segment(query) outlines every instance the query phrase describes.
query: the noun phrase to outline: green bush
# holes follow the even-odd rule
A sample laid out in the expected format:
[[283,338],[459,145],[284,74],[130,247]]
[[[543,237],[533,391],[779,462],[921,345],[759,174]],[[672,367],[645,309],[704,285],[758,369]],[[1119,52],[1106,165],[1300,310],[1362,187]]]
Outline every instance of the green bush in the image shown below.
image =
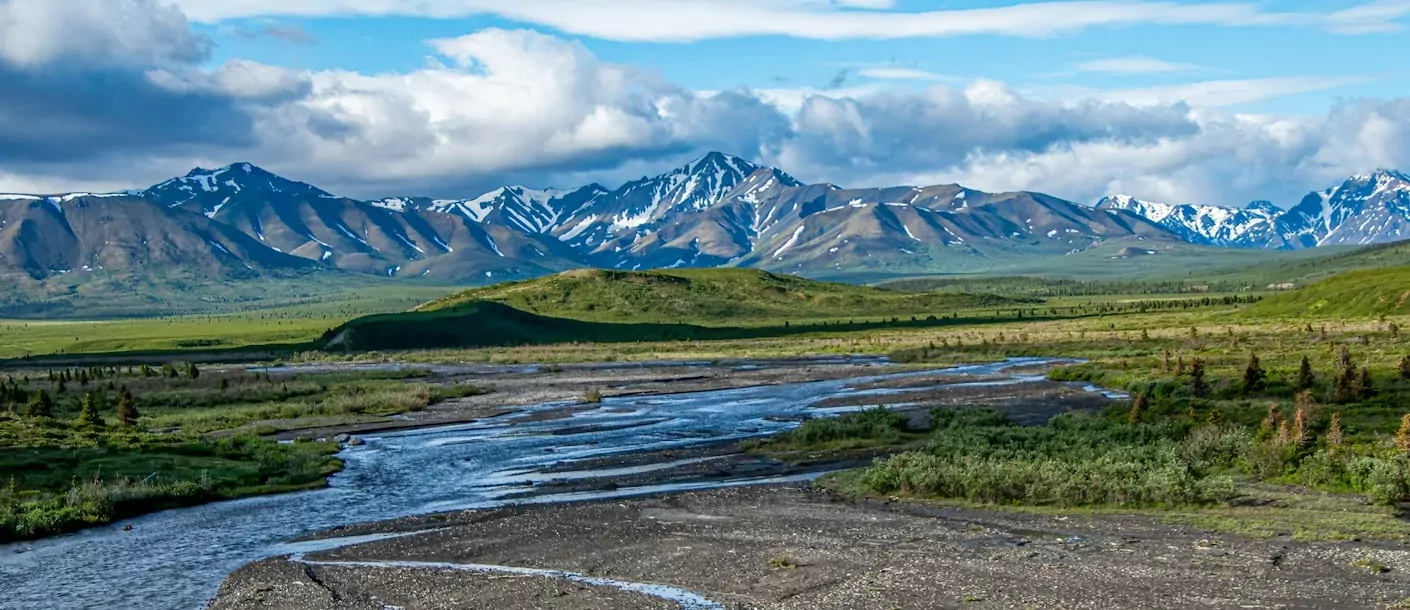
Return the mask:
[[1358,457],[1347,464],[1347,478],[1354,489],[1365,494],[1374,503],[1382,505],[1393,505],[1410,493],[1410,480],[1406,479],[1410,471],[1410,464],[1405,457],[1386,459],[1374,457]]
[[949,416],[939,421],[933,439],[925,451],[909,452],[877,462],[862,475],[863,486],[877,493],[900,493],[962,499],[970,501],[1000,504],[1018,502],[1072,506],[1100,504],[1131,505],[1164,505],[1201,504],[1228,500],[1235,492],[1230,476],[1207,476],[1182,458],[1182,451],[1198,453],[1207,464],[1228,464],[1229,446],[1238,444],[1219,433],[1188,448],[1177,441],[1182,429],[1176,425],[1126,424],[1088,415],[1066,414],[1054,418],[1048,426],[1024,427],[1010,425],[992,418],[977,425],[952,425],[974,415]]
[[803,445],[811,445],[840,440],[862,439],[889,442],[900,440],[902,432],[908,428],[908,416],[890,411],[883,407],[878,406],[857,412],[844,414],[835,418],[817,419],[810,419],[797,429],[788,434],[787,440],[793,443]]

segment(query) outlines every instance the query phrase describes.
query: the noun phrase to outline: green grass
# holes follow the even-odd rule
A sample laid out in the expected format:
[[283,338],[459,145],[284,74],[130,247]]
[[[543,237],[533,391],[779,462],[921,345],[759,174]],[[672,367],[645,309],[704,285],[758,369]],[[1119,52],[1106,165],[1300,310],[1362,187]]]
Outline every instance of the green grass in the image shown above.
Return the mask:
[[1374,269],[1368,269],[1343,273],[1302,288],[1270,298],[1247,310],[1246,316],[1258,318],[1366,318],[1410,314],[1410,265]]
[[[278,443],[266,436],[277,432],[359,422],[386,422],[388,416],[417,410],[445,399],[485,393],[489,389],[471,385],[434,385],[424,382],[422,369],[270,376],[241,370],[195,370],[197,376],[171,375],[160,369],[92,367],[51,371],[27,371],[0,381],[0,542],[54,534],[166,508],[234,497],[318,487],[341,465],[332,455],[339,447],[330,443]],[[122,388],[132,393],[139,416],[133,426],[120,427],[117,406]],[[53,401],[52,417],[28,417],[26,404],[43,389]],[[85,400],[97,405],[98,426],[84,423],[80,406]],[[24,396],[15,398],[16,386]]]
[[425,295],[420,303],[443,295],[454,289],[416,280],[405,280],[329,270],[268,272],[241,277],[213,276],[176,269],[153,272],[110,272],[99,269],[57,275],[37,281],[23,274],[0,275],[0,282],[10,288],[0,294],[0,318],[43,320],[65,319],[80,320],[236,314],[288,306],[316,307],[327,302],[355,302],[379,294],[394,295],[399,293]]
[[377,287],[356,293],[339,293],[285,302],[266,303],[262,308],[219,314],[101,320],[0,320],[0,359],[39,355],[65,354],[69,355],[148,351],[167,352],[205,352],[255,346],[297,346],[309,343],[330,329],[358,316],[386,312],[404,311],[446,293],[451,289],[435,287]]
[[9,476],[0,489],[0,543],[45,536],[85,528],[144,513],[221,499],[318,487],[342,465],[333,455],[338,447],[331,443],[282,444],[255,438],[222,439],[174,438],[134,431],[77,431],[55,422],[26,422],[0,416],[0,470]]
[[644,272],[625,272],[602,270],[575,270],[539,279],[508,283],[456,293],[423,306],[417,311],[430,312],[456,308],[475,301],[498,302],[536,315],[596,322],[656,323],[713,326],[754,324],[777,325],[787,320],[798,321],[939,314],[964,309],[1003,307],[1033,301],[982,294],[911,293],[816,281],[748,269],[685,269]]

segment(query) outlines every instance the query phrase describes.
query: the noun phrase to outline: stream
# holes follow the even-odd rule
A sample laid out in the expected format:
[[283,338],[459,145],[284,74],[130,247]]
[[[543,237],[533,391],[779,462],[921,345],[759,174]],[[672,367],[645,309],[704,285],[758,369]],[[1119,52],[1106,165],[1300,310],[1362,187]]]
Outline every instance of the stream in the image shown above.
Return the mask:
[[[325,489],[236,500],[161,512],[73,534],[33,542],[0,545],[0,608],[75,608],[192,610],[204,607],[227,574],[247,562],[301,550],[285,542],[302,535],[339,526],[422,514],[504,505],[508,496],[536,478],[590,478],[669,467],[672,463],[594,471],[559,472],[537,476],[539,470],[584,459],[771,435],[794,427],[812,403],[830,398],[906,390],[859,390],[853,388],[872,381],[933,373],[919,371],[854,378],[665,395],[610,397],[591,410],[558,420],[528,421],[536,411],[562,409],[562,403],[541,405],[469,424],[364,436],[365,445],[344,450],[345,469]],[[558,502],[803,479],[803,477],[721,480],[534,497],[531,503]],[[1004,375],[1009,368],[1069,360],[1016,359],[1005,362],[946,369],[951,374]],[[1004,383],[1036,382],[1042,375],[1010,374]],[[570,428],[590,431],[567,435],[553,433]]]

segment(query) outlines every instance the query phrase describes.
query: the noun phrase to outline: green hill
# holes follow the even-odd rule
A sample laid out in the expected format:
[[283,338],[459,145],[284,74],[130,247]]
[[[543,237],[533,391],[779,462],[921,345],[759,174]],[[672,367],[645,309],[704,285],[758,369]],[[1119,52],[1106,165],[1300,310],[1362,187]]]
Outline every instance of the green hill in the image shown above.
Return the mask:
[[1299,285],[1305,285],[1343,273],[1364,269],[1372,269],[1410,265],[1410,240],[1360,247],[1336,246],[1302,250],[1295,253],[1282,253],[1282,258],[1237,268],[1218,269],[1195,275],[1200,278],[1211,283],[1239,283],[1261,289],[1271,284],[1291,283]]
[[776,324],[791,321],[941,314],[963,309],[1001,307],[1032,301],[969,293],[916,293],[816,281],[750,269],[700,269],[627,272],[587,269],[570,271],[538,279],[506,283],[456,293],[417,308],[417,312],[434,312],[478,301],[498,302],[519,310],[550,317],[599,322],[695,324],[709,326]]
[[1243,315],[1258,317],[1328,317],[1361,318],[1410,314],[1410,265],[1384,268],[1367,269],[1340,274],[1300,289],[1268,298],[1248,308]]

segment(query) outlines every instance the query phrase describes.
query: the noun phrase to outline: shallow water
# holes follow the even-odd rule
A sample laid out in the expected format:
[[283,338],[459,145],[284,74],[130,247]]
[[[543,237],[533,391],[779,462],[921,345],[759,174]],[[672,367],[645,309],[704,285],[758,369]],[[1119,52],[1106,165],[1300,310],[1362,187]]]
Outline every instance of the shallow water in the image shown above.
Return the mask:
[[[331,478],[327,489],[230,501],[152,514],[80,533],[28,543],[0,545],[0,608],[196,609],[211,598],[225,575],[247,562],[294,551],[284,542],[304,534],[343,525],[437,512],[502,505],[505,493],[523,489],[524,480],[592,477],[584,472],[537,474],[542,468],[588,458],[695,445],[773,434],[794,427],[798,422],[771,419],[803,416],[816,401],[842,396],[902,391],[896,389],[860,391],[851,388],[871,381],[928,374],[932,371],[666,395],[607,398],[595,409],[562,419],[536,422],[522,421],[531,411],[559,408],[563,405],[545,405],[469,424],[367,436],[365,445],[344,450],[345,470]],[[519,503],[545,503],[806,479],[813,476],[699,482],[536,497]],[[1006,368],[1049,362],[1041,359],[1016,359],[1008,362],[961,367],[946,373],[982,375],[1001,374]],[[556,429],[603,426],[581,434],[555,435]],[[1042,377],[1016,374],[1007,383],[1033,382]]]

